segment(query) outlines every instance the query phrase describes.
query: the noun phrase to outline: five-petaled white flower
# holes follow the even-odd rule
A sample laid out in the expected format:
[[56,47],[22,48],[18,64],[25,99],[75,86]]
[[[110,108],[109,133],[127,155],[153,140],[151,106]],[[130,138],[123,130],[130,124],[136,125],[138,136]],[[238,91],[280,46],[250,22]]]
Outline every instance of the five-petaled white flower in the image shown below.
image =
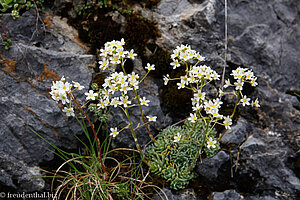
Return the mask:
[[218,142],[212,139],[214,138],[210,137],[207,142],[207,148],[212,148],[210,147],[215,148],[216,148],[216,145],[214,145]]
[[98,93],[94,93],[94,91],[93,90],[89,90],[89,92],[86,92],[85,95],[87,96],[86,99],[87,100],[95,100],[95,99],[98,95]]
[[250,99],[249,97],[248,99],[246,95],[244,95],[244,97],[239,101],[241,102],[243,106],[248,105],[250,105],[250,101],[249,103]]
[[175,69],[178,67],[180,67],[180,64],[178,60],[176,59],[174,59],[172,63],[169,64],[174,67],[172,68]]
[[230,127],[232,124],[232,118],[231,120],[230,116],[226,116],[225,118],[224,116],[224,122],[223,122],[226,129],[231,129],[231,127]]
[[179,142],[181,139],[182,136],[178,131],[176,136],[174,136],[174,140],[172,141],[176,142]]
[[126,97],[120,97],[120,101],[119,104],[125,106],[123,107],[128,107],[128,104],[131,104],[131,101],[128,100],[128,96],[124,96]]
[[147,117],[149,122],[153,121],[154,123],[156,121],[157,117],[158,116],[145,116]]
[[147,66],[145,68],[150,71],[151,70],[155,70],[155,65],[153,63],[152,65],[149,63],[147,63]]
[[144,97],[139,99],[141,100],[140,101],[141,105],[148,106],[149,106],[149,104],[150,100],[148,100]]
[[110,136],[115,137],[120,133],[118,132],[117,128],[110,128],[111,134],[110,132]]
[[197,119],[196,113],[192,114],[194,113],[190,113],[190,117],[187,119],[189,120],[193,123],[195,123]]
[[133,61],[137,55],[136,52],[135,54],[133,49],[129,52],[128,53],[128,58],[132,59]]

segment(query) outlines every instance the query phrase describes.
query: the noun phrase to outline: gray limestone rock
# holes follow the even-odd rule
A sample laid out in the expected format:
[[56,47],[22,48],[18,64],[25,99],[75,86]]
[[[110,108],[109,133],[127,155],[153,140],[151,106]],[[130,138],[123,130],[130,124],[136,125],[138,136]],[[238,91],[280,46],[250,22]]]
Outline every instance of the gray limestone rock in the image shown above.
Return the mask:
[[220,141],[221,143],[226,144],[231,144],[238,145],[238,146],[248,137],[249,133],[251,130],[251,125],[250,127],[248,123],[244,118],[240,118],[237,122],[237,124],[233,125],[224,135]]
[[227,190],[223,192],[214,192],[212,195],[212,199],[215,200],[240,200],[245,198],[234,190]]
[[228,179],[230,175],[230,174],[227,173],[231,171],[227,168],[230,166],[229,163],[230,156],[223,151],[218,152],[214,157],[210,158],[206,158],[199,162],[198,163],[196,167],[197,171],[200,176],[200,177],[204,182],[203,177],[207,182],[212,183],[219,183],[225,181],[226,177]]
[[49,161],[53,159],[53,153],[48,150],[52,148],[33,132],[36,132],[52,144],[67,149],[73,149],[77,147],[77,141],[75,135],[81,134],[81,129],[76,120],[65,116],[57,104],[51,98],[49,94],[50,88],[53,80],[59,79],[64,75],[69,82],[73,80],[79,82],[88,89],[92,78],[92,71],[88,66],[94,63],[94,56],[86,54],[86,49],[80,46],[73,38],[76,33],[69,28],[66,23],[58,18],[49,21],[50,27],[41,25],[35,13],[32,10],[24,13],[18,20],[13,20],[10,15],[5,14],[1,20],[7,27],[8,34],[13,41],[13,44],[7,52],[1,45],[0,49],[1,55],[0,68],[0,133],[1,137],[0,141],[1,161],[0,168],[2,173],[0,180],[1,184],[7,187],[13,188],[19,191],[37,191],[43,189],[44,185],[42,178],[27,178],[30,177],[41,176],[40,172],[35,168],[39,163]]
[[174,191],[167,188],[163,188],[161,192],[160,190],[160,193],[156,194],[153,199],[156,200],[191,200],[198,200],[197,196],[194,190],[193,189],[189,189],[178,191]]

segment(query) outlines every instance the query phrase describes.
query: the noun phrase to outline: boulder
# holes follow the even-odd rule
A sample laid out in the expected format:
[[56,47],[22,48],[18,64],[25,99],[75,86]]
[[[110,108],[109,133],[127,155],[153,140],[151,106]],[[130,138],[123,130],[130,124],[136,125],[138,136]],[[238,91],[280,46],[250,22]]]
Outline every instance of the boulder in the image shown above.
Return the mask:
[[207,182],[213,184],[224,182],[226,179],[228,180],[230,176],[230,156],[223,151],[219,151],[214,157],[210,158],[206,158],[199,162],[196,167],[197,169],[198,174],[200,175],[199,180],[200,178],[203,182]]
[[251,131],[251,126],[249,126],[248,122],[244,118],[240,118],[235,125],[232,126],[224,135],[220,141],[221,143],[226,144],[230,144],[237,145],[237,146],[241,145],[244,140],[249,136],[249,132]]

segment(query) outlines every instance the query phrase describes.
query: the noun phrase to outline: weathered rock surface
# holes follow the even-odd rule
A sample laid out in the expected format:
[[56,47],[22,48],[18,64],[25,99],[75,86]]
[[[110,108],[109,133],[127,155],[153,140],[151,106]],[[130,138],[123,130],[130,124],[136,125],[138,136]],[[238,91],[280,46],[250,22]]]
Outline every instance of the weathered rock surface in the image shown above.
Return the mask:
[[224,182],[224,180],[229,179],[230,175],[230,156],[223,151],[219,151],[214,157],[210,158],[203,159],[203,161],[199,162],[197,166],[197,171],[200,176],[199,178],[201,179],[205,178],[204,179],[212,184]]
[[5,51],[2,45],[0,48],[1,55],[0,64],[0,133],[1,137],[0,142],[1,159],[2,161],[0,165],[1,172],[1,176],[0,180],[1,184],[14,190],[23,191],[37,191],[43,189],[44,185],[44,181],[40,178],[27,178],[25,177],[40,176],[40,172],[34,168],[40,163],[49,161],[53,159],[53,154],[49,150],[50,146],[32,131],[36,132],[53,144],[68,149],[73,149],[77,147],[77,143],[74,135],[81,133],[81,129],[75,119],[68,118],[63,114],[58,106],[50,97],[48,93],[53,80],[58,80],[63,75],[70,81],[78,81],[88,89],[92,78],[92,72],[88,66],[94,63],[94,56],[85,54],[86,50],[75,40],[75,35],[76,31],[68,27],[66,23],[58,18],[53,18],[49,16],[45,25],[41,25],[40,20],[33,11],[26,12],[18,19],[14,21],[10,15],[4,15],[1,20],[6,25],[9,37],[14,41],[9,51]]
[[220,142],[224,144],[228,144],[241,145],[244,140],[248,137],[251,130],[248,129],[252,127],[250,126],[245,126],[246,123],[249,123],[244,119],[242,118],[237,121],[237,124],[227,131],[220,141]]
[[214,200],[240,200],[245,198],[242,196],[234,190],[227,190],[223,192],[217,192],[213,193],[212,198]]
[[155,195],[153,199],[156,200],[187,200],[185,199],[192,200],[198,200],[197,196],[194,190],[193,189],[189,189],[178,191],[174,191],[167,188],[163,188],[163,189],[160,193]]

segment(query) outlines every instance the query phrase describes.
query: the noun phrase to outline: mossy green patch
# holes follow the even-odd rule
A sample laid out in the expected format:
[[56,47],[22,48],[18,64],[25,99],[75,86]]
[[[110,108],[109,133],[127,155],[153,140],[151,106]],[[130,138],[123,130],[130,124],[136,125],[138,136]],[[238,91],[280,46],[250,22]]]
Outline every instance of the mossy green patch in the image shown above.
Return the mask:
[[[193,170],[195,162],[195,156],[202,146],[203,142],[207,141],[207,138],[205,138],[206,130],[212,127],[207,127],[206,126],[205,122],[200,120],[195,124],[188,121],[182,127],[178,126],[169,127],[163,130],[158,136],[157,142],[147,148],[147,157],[149,158],[151,171],[154,173],[159,175],[166,179],[172,189],[181,189],[185,187],[192,178],[197,177]],[[220,150],[219,145],[216,145],[216,148],[212,150],[204,148],[207,156],[210,157],[216,154]],[[210,137],[215,138],[217,132],[212,128],[212,131],[207,135]],[[175,142],[173,137],[178,135],[181,136],[179,140]]]

